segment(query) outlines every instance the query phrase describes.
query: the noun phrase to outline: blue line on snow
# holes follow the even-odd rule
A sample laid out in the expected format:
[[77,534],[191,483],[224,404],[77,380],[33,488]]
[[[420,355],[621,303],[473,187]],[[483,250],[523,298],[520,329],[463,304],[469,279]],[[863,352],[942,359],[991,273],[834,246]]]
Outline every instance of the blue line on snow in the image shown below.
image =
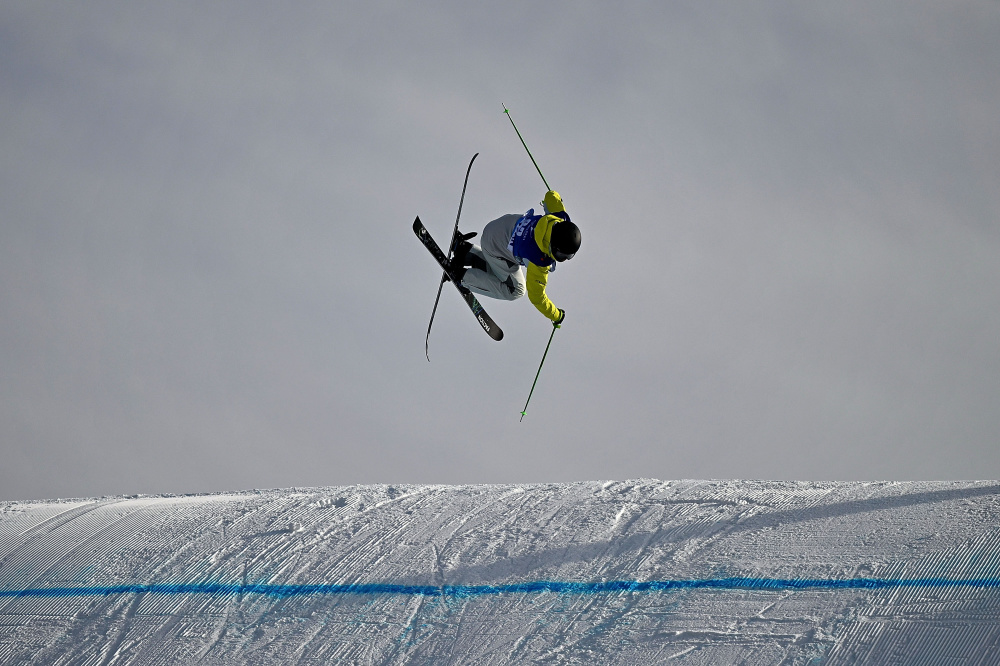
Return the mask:
[[392,595],[437,597],[446,596],[463,598],[494,595],[551,593],[583,595],[622,592],[634,593],[694,589],[761,590],[820,589],[963,588],[1000,588],[1000,578],[960,579],[937,578],[895,579],[862,578],[842,579],[720,578],[687,580],[578,582],[538,581],[498,585],[451,585],[441,586],[388,584],[384,583],[339,585],[335,584],[292,585],[201,583],[179,584],[135,584],[106,586],[41,588],[18,590],[0,590],[0,598],[101,596],[119,594],[189,595],[203,594],[221,596],[233,596],[246,594],[263,595],[278,598],[321,595]]

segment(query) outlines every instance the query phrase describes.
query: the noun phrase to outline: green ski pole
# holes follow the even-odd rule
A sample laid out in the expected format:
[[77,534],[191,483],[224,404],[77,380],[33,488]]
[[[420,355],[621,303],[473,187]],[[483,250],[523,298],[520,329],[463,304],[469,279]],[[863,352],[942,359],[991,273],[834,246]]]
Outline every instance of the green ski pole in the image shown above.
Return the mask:
[[553,329],[541,361],[524,408],[521,413],[521,417],[520,421],[522,421],[526,413],[526,410],[531,398],[540,373],[556,330],[561,326],[558,324],[553,324]]
[[[528,398],[522,411],[520,421],[522,421],[525,415],[536,385],[555,332],[561,326],[558,324],[553,324],[553,330],[548,341],[530,391]],[[522,136],[516,126],[506,106],[502,103],[504,111],[511,123],[516,133],[547,189],[552,190],[546,180],[533,156],[527,146]]]
[[506,106],[502,103],[505,113],[510,121],[522,144],[525,148],[535,167],[542,179],[548,191],[551,190],[538,165],[519,132]]

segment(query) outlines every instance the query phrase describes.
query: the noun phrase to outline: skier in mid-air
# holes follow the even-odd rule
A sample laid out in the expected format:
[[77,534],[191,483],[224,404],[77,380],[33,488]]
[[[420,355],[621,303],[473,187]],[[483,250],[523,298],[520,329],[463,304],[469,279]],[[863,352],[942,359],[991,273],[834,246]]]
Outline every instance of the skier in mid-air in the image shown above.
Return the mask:
[[[522,214],[506,214],[488,223],[483,230],[480,247],[469,242],[475,233],[459,234],[456,239],[449,275],[455,283],[481,295],[503,300],[515,300],[527,293],[530,302],[557,327],[565,319],[565,311],[556,307],[546,294],[548,275],[556,270],[556,264],[573,258],[581,244],[580,230],[570,219],[557,192],[549,190],[543,200],[544,215],[535,215],[533,208]],[[520,269],[526,266],[526,274]]]

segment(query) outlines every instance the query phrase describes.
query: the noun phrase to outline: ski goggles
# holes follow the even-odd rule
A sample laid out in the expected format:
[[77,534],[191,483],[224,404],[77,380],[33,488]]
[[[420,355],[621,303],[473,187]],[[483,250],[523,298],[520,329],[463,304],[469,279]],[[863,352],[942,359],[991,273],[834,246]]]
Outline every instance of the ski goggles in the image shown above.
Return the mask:
[[562,262],[571,259],[575,256],[576,252],[570,253],[564,253],[557,249],[553,249],[552,254],[553,258],[558,262]]

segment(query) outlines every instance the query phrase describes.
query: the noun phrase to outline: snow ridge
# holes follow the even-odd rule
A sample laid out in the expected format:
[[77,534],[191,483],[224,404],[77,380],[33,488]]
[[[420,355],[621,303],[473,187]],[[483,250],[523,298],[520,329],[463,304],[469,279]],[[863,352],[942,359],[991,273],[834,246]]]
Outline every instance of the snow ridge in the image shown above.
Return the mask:
[[43,663],[331,663],[522,663],[547,660],[607,663],[765,664],[820,659],[825,663],[927,663],[1000,661],[1000,486],[995,482],[931,483],[807,483],[635,480],[622,482],[496,486],[370,486],[277,490],[185,497],[141,497],[0,504],[0,664],[29,659]]

